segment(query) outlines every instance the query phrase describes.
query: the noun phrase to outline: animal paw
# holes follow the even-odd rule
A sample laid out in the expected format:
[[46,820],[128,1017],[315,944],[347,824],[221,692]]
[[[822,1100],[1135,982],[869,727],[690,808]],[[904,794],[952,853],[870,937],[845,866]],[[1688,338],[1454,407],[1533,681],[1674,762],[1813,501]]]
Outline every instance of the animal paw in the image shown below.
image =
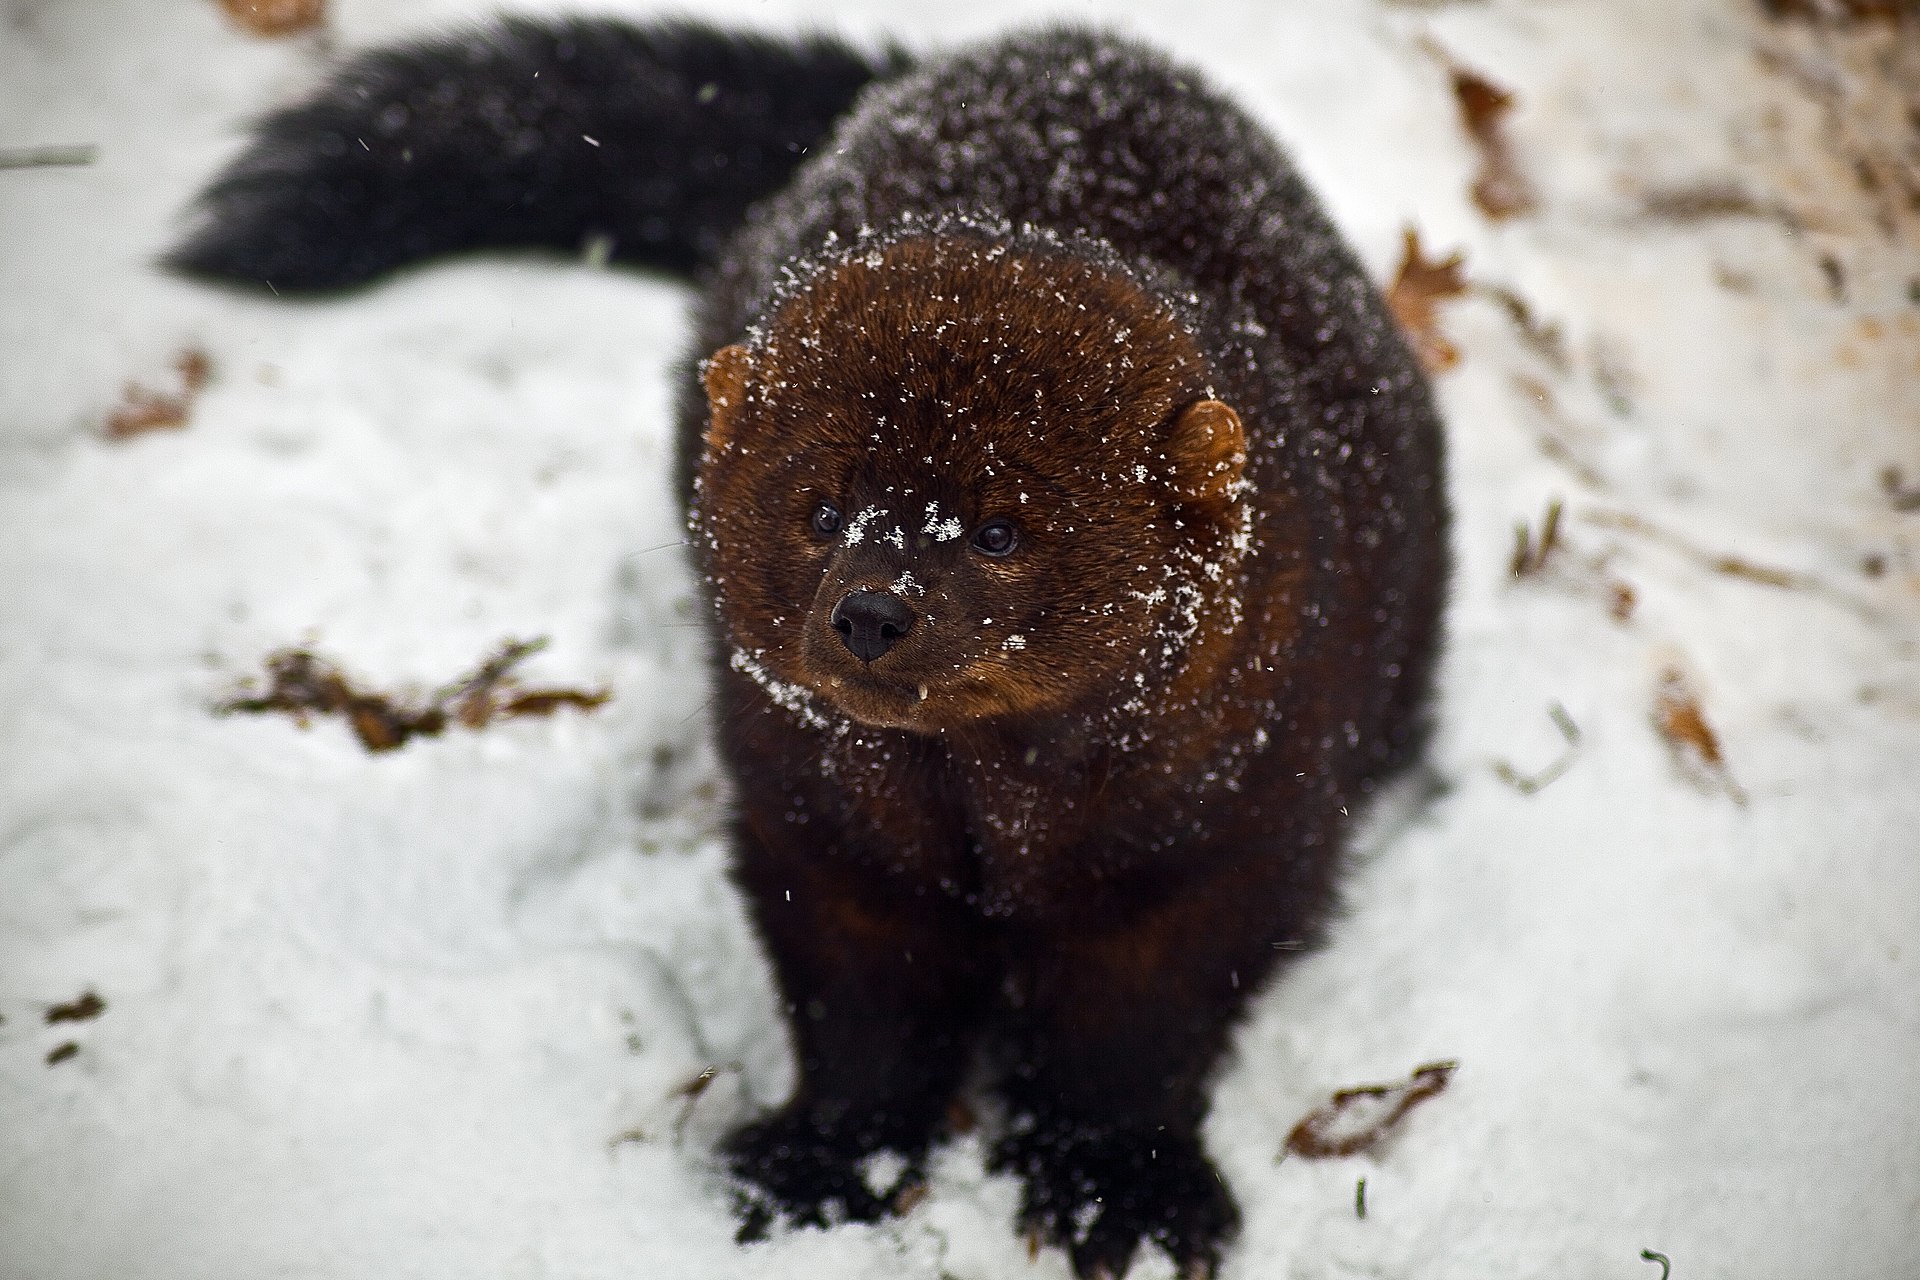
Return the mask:
[[1157,1245],[1170,1257],[1182,1277],[1212,1277],[1223,1245],[1239,1228],[1236,1204],[1201,1147],[1196,1133],[1043,1124],[1009,1134],[995,1147],[990,1167],[1016,1173],[1025,1183],[1018,1224],[1035,1241],[1065,1247],[1079,1280],[1117,1280],[1125,1274],[1141,1242]]
[[722,1144],[721,1152],[736,1182],[736,1207],[741,1223],[735,1238],[742,1243],[762,1238],[777,1220],[795,1226],[824,1227],[847,1221],[872,1222],[894,1211],[903,1198],[924,1182],[924,1151],[897,1152],[872,1132],[822,1121],[810,1112],[788,1108],[736,1129]]

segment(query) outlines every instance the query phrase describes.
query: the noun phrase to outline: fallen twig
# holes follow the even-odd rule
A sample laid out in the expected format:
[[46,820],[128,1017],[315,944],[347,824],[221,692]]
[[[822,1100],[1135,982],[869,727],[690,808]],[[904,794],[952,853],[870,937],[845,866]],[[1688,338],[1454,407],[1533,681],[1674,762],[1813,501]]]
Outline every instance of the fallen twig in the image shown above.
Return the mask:
[[1763,0],[1763,4],[1770,16],[1776,19],[1799,19],[1842,24],[1866,21],[1907,22],[1916,17],[1911,0]]
[[1559,528],[1564,506],[1559,498],[1549,501],[1542,521],[1541,532],[1536,544],[1532,537],[1530,527],[1524,522],[1516,523],[1514,547],[1509,564],[1510,576],[1518,580],[1539,573],[1544,567],[1549,557],[1559,544]]
[[95,144],[77,144],[14,148],[0,148],[0,170],[42,167],[74,167],[90,165],[98,159],[99,149]]
[[1593,524],[1647,537],[1685,556],[1713,572],[1780,589],[1818,590],[1822,584],[1811,576],[1754,563],[1737,556],[1709,551],[1674,533],[1631,513],[1602,509],[1592,509],[1582,513],[1582,518]]
[[676,1145],[682,1140],[685,1126],[691,1117],[697,1103],[718,1076],[723,1072],[738,1073],[744,1070],[744,1065],[736,1060],[716,1066],[706,1067],[697,1075],[676,1087],[671,1096],[682,1100],[682,1106],[673,1126],[673,1135]]
[[47,1026],[65,1022],[89,1021],[97,1017],[106,1010],[106,1004],[94,991],[88,990],[75,1000],[51,1006],[45,1011],[44,1020]]
[[1534,404],[1547,429],[1536,432],[1536,442],[1543,455],[1568,469],[1588,488],[1605,491],[1609,486],[1606,479],[1595,465],[1576,450],[1570,436],[1589,431],[1570,419],[1562,410],[1552,387],[1527,373],[1516,372],[1510,375],[1510,381],[1515,390]]
[[1565,372],[1569,362],[1563,328],[1557,321],[1543,320],[1536,315],[1532,306],[1518,291],[1506,285],[1469,282],[1472,291],[1491,300],[1505,312],[1527,346],[1553,366],[1556,371]]
[[1714,573],[1775,589],[1802,592],[1836,605],[1883,633],[1894,629],[1887,616],[1868,601],[1864,601],[1812,575],[1759,564],[1741,557],[1709,550],[1684,537],[1633,514],[1600,508],[1582,510],[1579,517],[1590,524],[1643,536]]
[[1532,776],[1523,775],[1503,759],[1495,761],[1493,766],[1497,776],[1524,795],[1533,795],[1555,781],[1567,771],[1577,754],[1581,739],[1581,731],[1558,701],[1549,704],[1548,713],[1564,739],[1565,751],[1544,770]]
[[527,641],[507,641],[472,674],[457,680],[436,693],[430,705],[452,709],[461,723],[471,729],[482,729],[496,711],[496,696],[511,669],[546,646],[547,640],[542,637]]

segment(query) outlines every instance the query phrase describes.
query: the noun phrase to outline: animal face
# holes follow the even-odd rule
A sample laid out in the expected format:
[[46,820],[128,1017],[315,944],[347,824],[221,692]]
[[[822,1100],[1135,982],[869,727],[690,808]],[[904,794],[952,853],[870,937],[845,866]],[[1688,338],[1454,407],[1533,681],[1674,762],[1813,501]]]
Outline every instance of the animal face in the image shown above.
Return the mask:
[[780,303],[755,341],[718,352],[704,370],[711,414],[693,514],[734,661],[785,699],[825,705],[860,723],[932,732],[986,720],[1117,705],[1155,683],[1205,617],[1236,546],[1244,442],[1238,416],[1207,394],[1205,362],[1184,326],[1121,271],[1065,253],[1021,253],[960,238],[927,236],[855,252],[825,266]]

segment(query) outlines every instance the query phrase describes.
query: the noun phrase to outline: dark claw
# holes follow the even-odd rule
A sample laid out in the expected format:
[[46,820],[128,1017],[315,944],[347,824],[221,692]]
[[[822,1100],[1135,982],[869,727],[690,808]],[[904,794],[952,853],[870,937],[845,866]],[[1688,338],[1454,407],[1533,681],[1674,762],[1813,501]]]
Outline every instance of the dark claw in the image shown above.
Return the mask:
[[891,1185],[876,1194],[860,1168],[871,1155],[894,1149],[867,1134],[822,1123],[815,1117],[788,1109],[735,1130],[723,1143],[722,1154],[737,1183],[735,1201],[740,1223],[735,1239],[743,1243],[764,1238],[777,1219],[793,1226],[825,1227],[844,1221],[872,1222],[894,1212],[896,1204],[924,1182],[924,1150],[896,1152],[906,1160],[906,1168]]
[[1140,1244],[1151,1243],[1165,1251],[1183,1277],[1209,1277],[1216,1270],[1222,1246],[1238,1229],[1240,1214],[1195,1136],[1164,1131],[1112,1130],[1059,1125],[1038,1127],[1009,1135],[996,1146],[990,1167],[1019,1174],[1024,1184],[1019,1224],[1029,1235],[1066,1249],[1079,1280],[1114,1280],[1125,1275]]

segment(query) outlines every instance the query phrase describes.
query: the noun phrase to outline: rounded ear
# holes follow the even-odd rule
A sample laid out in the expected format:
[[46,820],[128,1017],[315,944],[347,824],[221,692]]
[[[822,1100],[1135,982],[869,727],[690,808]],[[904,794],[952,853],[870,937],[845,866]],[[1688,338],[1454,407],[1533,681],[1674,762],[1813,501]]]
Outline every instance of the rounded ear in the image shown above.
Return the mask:
[[1170,463],[1172,483],[1180,495],[1196,502],[1226,504],[1242,475],[1246,459],[1244,430],[1238,414],[1225,402],[1204,398],[1180,412],[1166,444],[1166,455]]
[[706,437],[709,448],[717,451],[727,447],[745,401],[747,380],[752,367],[748,350],[742,344],[733,344],[721,349],[704,362],[701,373],[709,404],[709,421]]

